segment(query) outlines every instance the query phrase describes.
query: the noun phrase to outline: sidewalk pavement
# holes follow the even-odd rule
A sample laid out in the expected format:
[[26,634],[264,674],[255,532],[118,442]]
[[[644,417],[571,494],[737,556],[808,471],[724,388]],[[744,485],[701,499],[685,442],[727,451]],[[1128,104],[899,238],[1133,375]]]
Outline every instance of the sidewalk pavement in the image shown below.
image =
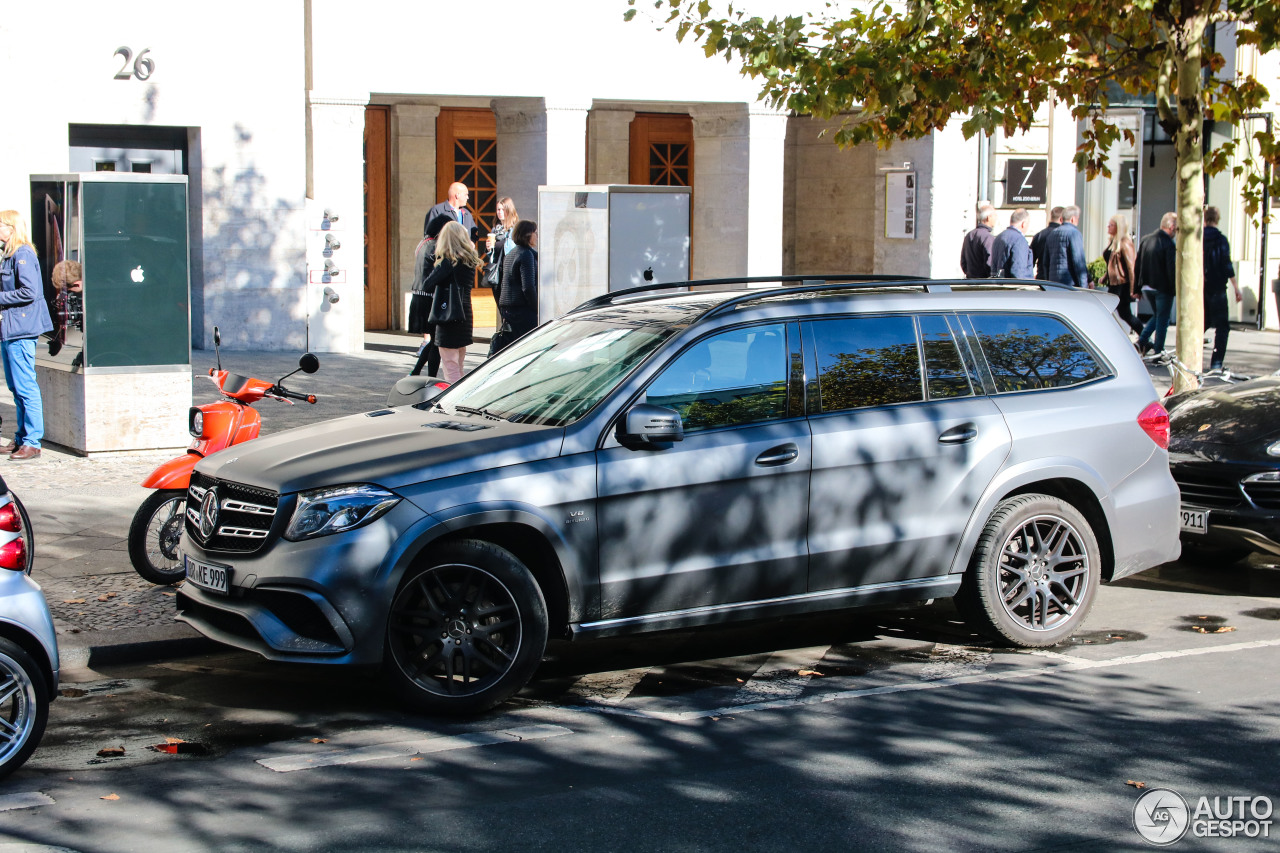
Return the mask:
[[[180,449],[102,454],[87,458],[46,442],[39,459],[15,463],[0,458],[0,473],[28,510],[36,538],[33,578],[42,586],[54,616],[63,669],[195,653],[214,646],[186,625],[175,622],[175,588],[151,585],[136,574],[129,561],[126,536],[134,513],[150,491],[138,485],[159,464],[184,452]],[[415,334],[367,332],[365,352],[351,355],[320,354],[320,371],[311,375],[298,373],[287,382],[291,389],[317,394],[318,403],[290,405],[266,398],[257,404],[264,434],[382,407],[392,386],[412,369],[421,337]],[[222,365],[238,373],[274,380],[296,369],[299,353],[223,351]],[[213,351],[192,352],[193,403],[198,405],[218,399],[206,371],[216,363]],[[477,329],[466,360],[468,370],[486,357],[491,329]],[[15,414],[12,395],[0,385],[0,410],[9,440]]]
[[[64,669],[193,653],[216,647],[185,625],[173,621],[176,595],[172,587],[156,587],[137,576],[128,559],[126,538],[132,516],[149,492],[138,484],[160,463],[179,454],[180,450],[145,451],[81,457],[47,444],[40,459],[16,464],[0,460],[0,473],[25,504],[36,532],[35,578],[42,586],[54,614]],[[292,406],[266,399],[257,404],[265,434],[383,406],[391,386],[411,369],[420,338],[406,333],[366,333],[366,351],[351,355],[322,354],[320,371],[313,375],[297,374],[289,383],[293,389],[317,394],[318,404]],[[1237,330],[1232,332],[1226,365],[1233,372],[1255,376],[1272,373],[1280,366],[1280,333]],[[297,367],[297,353],[225,352],[223,366],[255,377],[276,379]],[[206,371],[214,364],[213,352],[197,351],[193,353],[193,400],[197,405],[216,399]],[[479,364],[487,353],[489,330],[479,330],[467,357],[468,370]],[[1149,371],[1161,395],[1172,381],[1167,368],[1151,365]],[[11,426],[14,415],[12,397],[0,387],[0,413]],[[1174,345],[1172,328],[1167,345]]]

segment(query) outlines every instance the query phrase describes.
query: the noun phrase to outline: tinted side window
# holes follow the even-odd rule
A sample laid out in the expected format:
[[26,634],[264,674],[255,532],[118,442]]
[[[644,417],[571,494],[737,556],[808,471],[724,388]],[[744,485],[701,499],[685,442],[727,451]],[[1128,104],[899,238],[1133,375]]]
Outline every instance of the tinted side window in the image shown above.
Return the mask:
[[880,316],[844,318],[812,322],[808,327],[815,342],[821,412],[827,412],[923,400],[919,355],[913,319],[908,316]]
[[939,399],[970,396],[974,393],[966,366],[945,317],[937,315],[923,315],[919,318],[926,369],[927,386],[930,399]]
[[1072,330],[1060,320],[1051,316],[1024,314],[974,314],[969,317],[992,375],[998,393],[1072,386],[1104,376],[1106,372]]
[[784,325],[776,324],[730,330],[699,341],[677,357],[650,385],[646,393],[647,403],[673,408],[680,412],[686,432],[716,427],[747,424],[785,417],[787,412],[787,373],[789,364]]

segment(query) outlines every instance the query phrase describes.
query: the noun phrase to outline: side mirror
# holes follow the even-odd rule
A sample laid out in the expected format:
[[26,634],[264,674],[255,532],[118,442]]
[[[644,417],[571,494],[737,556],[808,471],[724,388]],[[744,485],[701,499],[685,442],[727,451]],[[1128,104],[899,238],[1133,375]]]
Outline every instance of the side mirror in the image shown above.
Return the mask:
[[302,371],[308,374],[313,374],[320,368],[319,359],[313,354],[308,352],[303,354],[299,360],[299,366]]
[[215,345],[215,347],[220,346],[220,332],[219,327],[215,325],[213,328],[213,338]]
[[674,409],[648,404],[638,404],[628,409],[619,424],[617,438],[622,445],[633,447],[644,447],[683,440],[683,426],[680,414]]

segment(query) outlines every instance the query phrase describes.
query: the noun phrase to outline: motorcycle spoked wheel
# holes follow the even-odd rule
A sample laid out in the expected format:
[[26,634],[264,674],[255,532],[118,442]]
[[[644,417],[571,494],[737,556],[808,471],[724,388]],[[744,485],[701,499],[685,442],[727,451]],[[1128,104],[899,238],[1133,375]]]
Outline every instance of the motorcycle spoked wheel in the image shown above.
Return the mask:
[[185,568],[178,552],[178,546],[185,519],[186,490],[159,490],[148,496],[134,515],[128,535],[128,547],[131,563],[141,577],[157,585],[169,585],[185,579]]

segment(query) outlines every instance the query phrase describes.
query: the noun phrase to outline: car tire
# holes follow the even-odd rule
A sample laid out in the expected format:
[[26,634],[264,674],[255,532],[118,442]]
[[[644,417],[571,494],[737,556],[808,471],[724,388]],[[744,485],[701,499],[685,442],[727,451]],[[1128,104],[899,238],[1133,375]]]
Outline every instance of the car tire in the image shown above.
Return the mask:
[[25,763],[40,742],[47,722],[50,700],[50,690],[42,671],[33,658],[19,646],[6,638],[0,638],[0,697],[0,719],[6,724],[0,727],[0,780],[6,777]]
[[1091,607],[1100,581],[1101,554],[1090,524],[1076,508],[1059,498],[1041,494],[1026,494],[1002,500],[988,520],[956,597],[957,607],[970,625],[999,642],[1027,648],[1049,647],[1063,642],[1081,626]]
[[135,513],[128,534],[128,549],[131,563],[139,575],[150,582],[159,585],[169,585],[185,579],[185,568],[176,549],[185,523],[185,509],[186,491],[178,489],[158,490],[149,495]]
[[399,587],[389,611],[386,641],[386,671],[392,687],[411,707],[433,714],[461,715],[481,713],[503,702],[527,683],[542,659],[548,636],[547,608],[542,591],[528,569],[513,554],[493,544],[475,540],[459,540],[430,550],[430,559],[409,570]]
[[1183,539],[1180,561],[1204,569],[1218,569],[1231,567],[1248,557],[1252,553],[1249,549],[1207,545],[1200,544]]

